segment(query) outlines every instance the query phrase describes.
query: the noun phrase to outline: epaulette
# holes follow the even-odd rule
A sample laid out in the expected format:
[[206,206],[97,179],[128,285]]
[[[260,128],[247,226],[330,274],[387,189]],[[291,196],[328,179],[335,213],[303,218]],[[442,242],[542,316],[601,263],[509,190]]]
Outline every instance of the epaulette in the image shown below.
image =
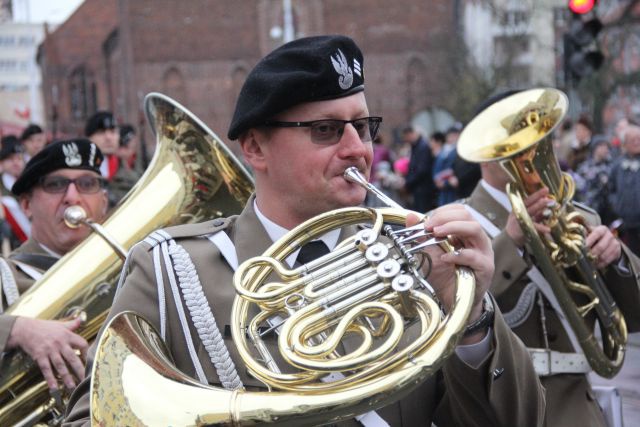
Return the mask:
[[590,207],[580,202],[572,201],[572,203],[577,210],[582,214],[590,225],[600,225],[601,221],[600,217],[597,211]]
[[150,249],[161,243],[172,239],[177,240],[186,238],[201,237],[207,237],[212,234],[229,227],[234,223],[237,216],[223,218],[218,218],[201,223],[177,225],[157,230],[149,234],[143,241],[149,245]]

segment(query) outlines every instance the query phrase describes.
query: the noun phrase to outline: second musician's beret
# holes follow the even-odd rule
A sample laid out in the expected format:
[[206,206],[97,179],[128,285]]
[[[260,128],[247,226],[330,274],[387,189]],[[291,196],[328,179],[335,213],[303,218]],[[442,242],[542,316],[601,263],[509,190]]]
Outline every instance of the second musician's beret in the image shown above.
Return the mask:
[[301,103],[334,99],[347,96],[364,90],[364,80],[363,57],[361,51],[351,38],[337,35],[300,38],[283,45],[264,57],[249,74],[240,92],[228,134],[229,139],[235,140],[246,130],[263,124],[276,114]]
[[46,146],[38,153],[30,159],[22,173],[16,181],[11,189],[12,193],[18,196],[28,191],[39,182],[40,178],[50,173],[60,169],[79,169],[88,170],[100,174],[100,166],[103,161],[103,156],[99,148],[89,140],[84,138],[76,138],[78,139],[62,140],[54,142]]
[[23,146],[20,141],[16,136],[12,135],[8,135],[3,137],[1,141],[0,152],[0,160],[4,160],[8,158],[14,154],[20,154],[24,152]]
[[86,123],[85,130],[85,136],[89,137],[95,133],[105,130],[110,129],[115,129],[117,126],[115,119],[112,113],[108,111],[98,111],[89,118]]

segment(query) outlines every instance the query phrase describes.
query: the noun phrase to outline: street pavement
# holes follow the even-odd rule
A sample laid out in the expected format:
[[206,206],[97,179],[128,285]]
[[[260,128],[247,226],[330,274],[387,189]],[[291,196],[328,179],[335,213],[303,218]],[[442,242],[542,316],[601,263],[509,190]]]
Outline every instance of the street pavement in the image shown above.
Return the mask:
[[615,386],[619,389],[623,404],[623,411],[624,425],[627,427],[640,426],[640,333],[629,334],[629,339],[624,363],[622,368],[618,375],[610,380],[605,379],[592,375],[591,380],[594,385],[610,385]]

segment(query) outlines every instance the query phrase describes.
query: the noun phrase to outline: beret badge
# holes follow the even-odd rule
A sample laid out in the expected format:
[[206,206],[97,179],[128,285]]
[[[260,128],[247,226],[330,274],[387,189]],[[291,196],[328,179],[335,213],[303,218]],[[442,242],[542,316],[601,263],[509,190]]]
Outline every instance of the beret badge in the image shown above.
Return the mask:
[[338,83],[341,89],[346,90],[352,86],[353,82],[353,73],[351,69],[348,64],[347,59],[343,53],[339,48],[335,56],[331,56],[331,60],[334,68],[339,75]]
[[63,144],[62,148],[65,155],[65,162],[67,166],[72,167],[78,166],[82,163],[82,159],[79,153],[78,147],[74,142],[69,144]]

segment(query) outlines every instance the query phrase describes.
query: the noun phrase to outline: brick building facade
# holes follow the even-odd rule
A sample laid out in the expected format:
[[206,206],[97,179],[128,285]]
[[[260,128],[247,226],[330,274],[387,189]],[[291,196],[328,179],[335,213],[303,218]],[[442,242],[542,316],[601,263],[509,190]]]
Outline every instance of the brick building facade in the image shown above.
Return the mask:
[[[66,22],[47,36],[40,48],[39,59],[43,72],[43,88],[48,125],[65,134],[81,134],[86,117],[98,109],[111,109],[121,122],[142,123],[142,99],[147,92],[158,91],[173,97],[192,111],[224,139],[233,111],[235,99],[248,72],[262,56],[280,44],[272,29],[283,24],[283,0],[187,0],[86,0]],[[423,110],[430,108],[446,108],[447,94],[454,82],[446,59],[451,53],[451,41],[456,33],[456,1],[378,0],[292,0],[295,36],[340,33],[353,37],[364,51],[368,101],[371,113],[384,116],[386,132],[401,125]]]

